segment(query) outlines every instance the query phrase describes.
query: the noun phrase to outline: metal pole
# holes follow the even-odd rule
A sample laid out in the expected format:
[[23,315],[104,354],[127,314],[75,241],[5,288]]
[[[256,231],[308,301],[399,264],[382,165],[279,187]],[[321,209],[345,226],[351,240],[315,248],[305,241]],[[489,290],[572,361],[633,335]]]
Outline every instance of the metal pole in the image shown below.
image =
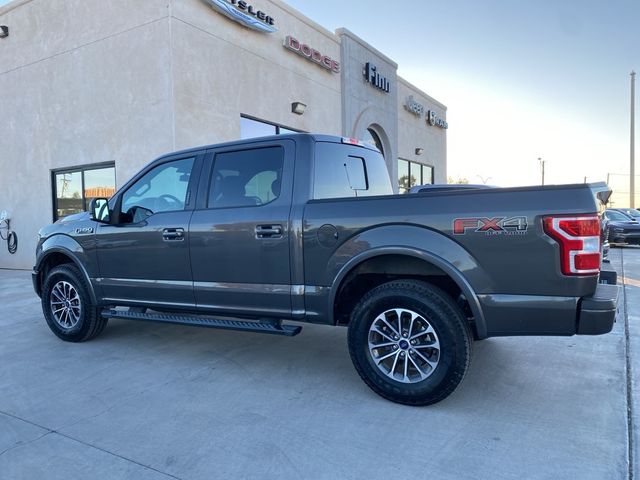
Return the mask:
[[541,176],[542,174],[541,183],[543,187],[545,184],[545,161],[540,157],[538,157],[538,161],[540,162],[541,168]]
[[635,77],[636,73],[632,70],[631,75],[631,111],[630,134],[630,208],[635,208]]

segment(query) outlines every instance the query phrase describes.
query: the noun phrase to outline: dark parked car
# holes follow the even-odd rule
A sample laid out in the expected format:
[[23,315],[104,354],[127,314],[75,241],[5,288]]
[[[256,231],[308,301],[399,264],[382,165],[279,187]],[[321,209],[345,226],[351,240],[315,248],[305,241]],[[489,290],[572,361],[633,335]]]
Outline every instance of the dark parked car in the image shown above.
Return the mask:
[[617,211],[622,213],[628,216],[637,221],[640,221],[640,213],[637,209],[627,208],[610,208],[609,210],[613,211]]
[[610,262],[609,255],[610,248],[609,237],[609,222],[606,216],[602,215],[601,220],[601,242],[602,260],[605,264]]
[[608,221],[609,237],[609,242],[613,244],[619,244],[640,245],[640,223],[621,211],[616,209],[607,209],[605,212],[605,216]]

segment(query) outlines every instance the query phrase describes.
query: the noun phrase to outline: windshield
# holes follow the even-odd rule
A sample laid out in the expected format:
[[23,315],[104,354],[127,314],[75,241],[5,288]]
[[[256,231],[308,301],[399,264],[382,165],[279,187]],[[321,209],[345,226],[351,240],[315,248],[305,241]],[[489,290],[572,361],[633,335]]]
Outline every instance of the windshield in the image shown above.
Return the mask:
[[606,211],[606,215],[609,220],[624,222],[634,221],[633,220],[632,218],[622,213],[617,211],[613,211],[609,210],[610,211]]
[[640,218],[640,213],[638,210],[632,209],[625,209],[624,212],[627,215],[635,219],[636,219]]

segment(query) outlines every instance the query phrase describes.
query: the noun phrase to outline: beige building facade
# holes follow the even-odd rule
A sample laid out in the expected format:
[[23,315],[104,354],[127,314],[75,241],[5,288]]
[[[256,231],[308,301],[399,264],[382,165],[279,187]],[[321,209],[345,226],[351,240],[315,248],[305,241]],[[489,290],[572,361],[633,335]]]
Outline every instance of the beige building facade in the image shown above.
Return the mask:
[[31,268],[39,227],[86,207],[91,196],[112,192],[153,158],[174,150],[254,136],[299,131],[323,133],[352,137],[376,143],[384,154],[393,182],[401,192],[413,184],[446,182],[446,107],[398,76],[396,63],[346,29],[330,32],[279,0],[232,1],[228,0],[14,0],[0,9],[0,24],[8,34],[0,40],[0,212],[7,211],[11,228],[19,239],[18,251],[11,255],[0,240],[0,268]]

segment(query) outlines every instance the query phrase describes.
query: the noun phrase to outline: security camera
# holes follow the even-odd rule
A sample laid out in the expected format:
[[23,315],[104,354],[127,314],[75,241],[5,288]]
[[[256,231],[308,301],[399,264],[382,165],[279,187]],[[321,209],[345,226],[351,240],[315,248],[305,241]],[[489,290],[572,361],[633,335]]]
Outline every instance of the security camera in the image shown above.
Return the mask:
[[9,33],[9,29],[8,26],[4,25],[0,25],[0,38],[3,38],[8,37]]

